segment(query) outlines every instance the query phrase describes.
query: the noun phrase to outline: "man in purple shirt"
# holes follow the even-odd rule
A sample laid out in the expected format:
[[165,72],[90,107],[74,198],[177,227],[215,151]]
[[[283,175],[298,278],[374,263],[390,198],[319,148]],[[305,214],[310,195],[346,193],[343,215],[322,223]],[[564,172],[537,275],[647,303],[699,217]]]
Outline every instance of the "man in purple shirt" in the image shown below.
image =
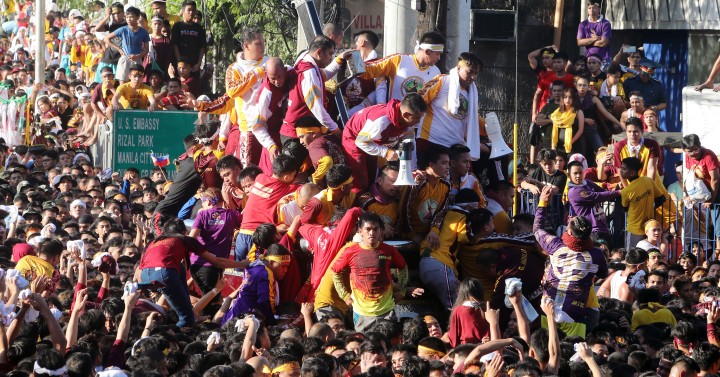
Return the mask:
[[544,294],[554,301],[556,317],[560,328],[567,333],[573,333],[584,337],[586,332],[586,325],[591,324],[590,310],[586,306],[590,291],[593,287],[593,278],[606,278],[608,271],[608,266],[603,252],[594,246],[590,238],[591,228],[589,220],[581,216],[572,217],[568,222],[567,229],[560,238],[544,230],[547,218],[546,209],[551,196],[551,188],[547,186],[541,192],[533,226],[533,231],[541,249],[546,250],[550,258],[550,266],[547,270],[547,275],[544,287]]
[[[220,190],[216,188],[209,188],[201,194],[203,209],[198,212],[189,236],[195,238],[212,254],[220,258],[228,258],[232,242],[233,231],[240,227],[241,217],[239,211],[224,208]],[[196,255],[191,255],[191,262],[190,271],[194,280],[204,294],[212,290],[221,276],[223,271],[214,267],[208,262]]]
[[612,30],[610,22],[603,17],[600,13],[600,1],[596,0],[588,0],[588,18],[580,23],[578,27],[577,40],[578,47],[586,47],[585,56],[589,56],[593,54],[597,54],[603,59],[610,59],[610,39],[612,36]]
[[584,179],[584,172],[586,168],[581,161],[573,161],[568,164],[568,168],[570,181],[568,184],[568,199],[570,206],[570,216],[581,216],[587,218],[592,225],[591,236],[594,240],[600,239],[609,240],[609,230],[604,212],[601,206],[602,202],[614,200],[620,196],[620,191],[606,191],[594,183]]

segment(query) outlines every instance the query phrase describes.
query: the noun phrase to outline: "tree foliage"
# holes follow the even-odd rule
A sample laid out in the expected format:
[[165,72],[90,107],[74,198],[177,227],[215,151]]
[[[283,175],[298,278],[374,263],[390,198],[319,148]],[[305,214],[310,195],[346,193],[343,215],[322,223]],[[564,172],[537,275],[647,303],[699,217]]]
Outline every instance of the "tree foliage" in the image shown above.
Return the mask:
[[[211,19],[211,28],[217,42],[225,47],[221,50],[232,53],[233,48],[243,30],[247,28],[252,28],[262,31],[265,37],[266,47],[266,56],[279,56],[286,62],[291,62],[295,55],[297,32],[297,14],[289,0],[242,0],[230,2],[225,0],[208,0],[207,6],[209,15]],[[222,59],[229,58],[234,61],[234,57],[225,55],[217,58]]]

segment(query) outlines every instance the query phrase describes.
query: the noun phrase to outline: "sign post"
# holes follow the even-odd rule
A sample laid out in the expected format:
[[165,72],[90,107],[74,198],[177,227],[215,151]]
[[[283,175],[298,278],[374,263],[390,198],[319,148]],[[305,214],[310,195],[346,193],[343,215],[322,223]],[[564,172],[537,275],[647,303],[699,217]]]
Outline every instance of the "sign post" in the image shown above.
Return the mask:
[[[113,122],[114,126],[112,138],[113,142],[112,163],[112,169],[122,176],[127,168],[134,167],[140,170],[140,176],[149,176],[154,167],[151,155],[152,151],[159,155],[168,154],[172,160],[185,153],[183,140],[185,136],[193,133],[197,116],[196,112],[174,111],[156,111],[152,112],[133,110],[119,110],[114,113]],[[169,164],[166,168],[168,179],[173,179],[176,172],[175,164]]]

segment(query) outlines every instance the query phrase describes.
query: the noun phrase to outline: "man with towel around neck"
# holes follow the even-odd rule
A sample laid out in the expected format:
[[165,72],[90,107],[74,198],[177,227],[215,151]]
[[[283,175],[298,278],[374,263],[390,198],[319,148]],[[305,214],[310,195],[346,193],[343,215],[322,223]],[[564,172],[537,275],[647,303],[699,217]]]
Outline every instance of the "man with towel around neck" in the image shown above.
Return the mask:
[[457,66],[447,74],[440,74],[425,84],[420,94],[428,105],[428,111],[421,123],[420,131],[417,136],[417,153],[419,165],[423,165],[422,157],[429,148],[439,146],[449,148],[456,144],[467,145],[470,149],[470,155],[473,160],[479,159],[481,150],[478,114],[478,92],[475,79],[483,64],[474,54],[467,52],[462,52],[459,57]]

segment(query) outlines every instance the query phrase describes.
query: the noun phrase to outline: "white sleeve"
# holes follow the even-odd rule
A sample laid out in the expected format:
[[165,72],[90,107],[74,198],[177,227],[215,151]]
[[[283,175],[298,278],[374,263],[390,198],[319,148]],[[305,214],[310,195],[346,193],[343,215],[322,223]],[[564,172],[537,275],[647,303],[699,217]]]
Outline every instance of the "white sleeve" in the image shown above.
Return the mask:
[[382,133],[390,123],[389,119],[386,115],[375,120],[368,120],[360,131],[355,141],[356,146],[369,155],[384,157],[387,155],[389,148],[377,143],[381,138]]
[[229,133],[231,126],[230,115],[229,117],[230,112],[228,112],[221,115],[220,116],[220,120],[221,124],[219,132],[219,138],[221,138],[226,139]]
[[328,113],[324,106],[322,98],[323,98],[324,84],[318,76],[315,70],[309,70],[304,72],[302,76],[301,87],[306,105],[317,119],[331,132],[333,132],[338,129],[338,126]]
[[387,103],[388,91],[388,80],[384,78],[382,80],[376,81],[376,90],[374,91],[375,95],[375,100],[374,104],[382,104]]
[[341,64],[343,64],[337,62],[338,58],[334,58],[330,64],[324,69],[326,76],[329,79],[335,76],[340,70],[342,66]]
[[261,88],[258,95],[253,97],[252,104],[249,108],[247,116],[248,127],[252,132],[262,146],[268,151],[275,143],[269,133],[267,126],[267,120],[273,115],[269,107],[272,96],[272,92],[263,88]]

